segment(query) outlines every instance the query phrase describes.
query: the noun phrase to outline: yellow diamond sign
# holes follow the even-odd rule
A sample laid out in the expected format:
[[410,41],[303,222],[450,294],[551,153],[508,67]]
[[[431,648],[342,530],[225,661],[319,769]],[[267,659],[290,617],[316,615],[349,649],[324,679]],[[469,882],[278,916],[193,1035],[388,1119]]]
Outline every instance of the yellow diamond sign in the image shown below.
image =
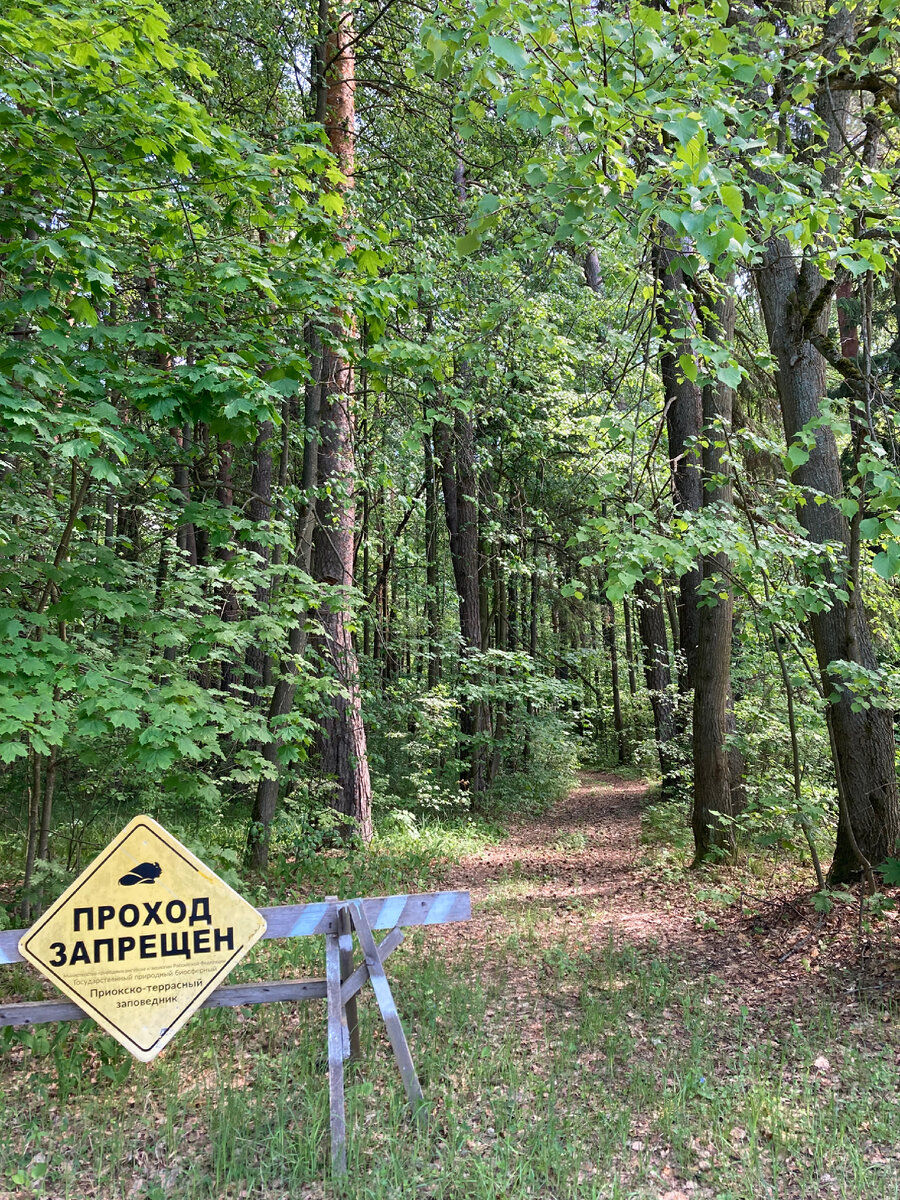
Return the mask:
[[258,912],[158,823],[145,816],[136,817],[19,941],[20,953],[142,1062],[153,1059],[265,932],[266,923]]

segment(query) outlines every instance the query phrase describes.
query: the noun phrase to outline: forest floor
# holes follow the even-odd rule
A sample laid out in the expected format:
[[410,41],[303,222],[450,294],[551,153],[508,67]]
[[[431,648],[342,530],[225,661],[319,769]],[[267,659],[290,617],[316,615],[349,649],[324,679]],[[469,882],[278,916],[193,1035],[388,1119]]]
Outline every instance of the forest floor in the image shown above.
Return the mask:
[[[322,1017],[316,1005],[205,1013],[191,1022],[154,1064],[133,1066],[113,1042],[86,1026],[48,1027],[10,1043],[0,1063],[0,1197],[118,1200],[317,1200],[342,1194],[374,1200],[729,1200],[900,1197],[900,1037],[893,914],[871,932],[849,903],[822,917],[811,907],[809,883],[792,864],[764,859],[702,873],[685,871],[685,853],[666,843],[665,814],[648,806],[647,784],[608,773],[583,772],[577,789],[546,813],[511,822],[505,837],[449,864],[436,861],[430,884],[471,890],[474,918],[467,924],[413,932],[388,967],[432,1114],[422,1130],[408,1121],[388,1046],[370,998],[362,1005],[363,1062],[351,1072],[348,1090],[350,1173],[344,1188],[321,1182],[327,1178],[327,1105]],[[287,943],[266,943],[268,956],[243,974],[315,974],[321,949],[304,938],[306,961]]]

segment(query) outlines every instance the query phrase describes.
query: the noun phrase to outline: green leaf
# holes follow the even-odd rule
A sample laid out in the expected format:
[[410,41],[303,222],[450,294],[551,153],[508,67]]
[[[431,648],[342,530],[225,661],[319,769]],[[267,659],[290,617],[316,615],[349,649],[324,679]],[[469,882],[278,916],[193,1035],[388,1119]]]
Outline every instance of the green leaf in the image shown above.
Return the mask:
[[790,473],[792,473],[800,467],[808,462],[810,455],[809,449],[800,443],[793,443],[789,448],[785,456],[785,462]]
[[740,219],[743,211],[743,197],[739,188],[734,185],[728,184],[720,186],[720,196],[724,205],[729,208],[736,219]]
[[343,198],[339,193],[324,193],[321,197],[320,202],[323,209],[329,214],[339,216],[343,215],[345,205]]
[[709,45],[711,53],[716,56],[720,56],[726,52],[728,48],[728,40],[723,30],[715,29],[712,33],[710,37]]
[[517,71],[524,71],[529,65],[529,58],[523,47],[502,35],[494,35],[489,37],[489,44],[493,53]]
[[472,253],[480,247],[481,243],[481,238],[479,234],[474,231],[456,239],[456,249],[459,256],[464,257]]
[[692,355],[686,354],[681,354],[678,361],[685,378],[692,382],[696,381],[698,377],[698,369],[696,361]]
[[10,763],[17,758],[28,756],[28,745],[23,741],[18,741],[4,740],[0,742],[0,761],[6,763]]
[[881,864],[876,869],[882,876],[884,883],[890,886],[900,886],[900,859],[896,858],[888,858]]
[[733,389],[739,386],[742,376],[742,372],[739,366],[731,364],[716,367],[716,378],[726,386]]
[[900,572],[900,545],[892,542],[885,550],[877,554],[873,560],[873,568],[878,575],[886,581],[892,578]]
[[160,19],[160,16],[153,13],[148,13],[143,17],[142,24],[143,30],[147,37],[154,41],[166,36],[167,28],[164,20]]
[[376,275],[381,263],[381,256],[377,251],[369,250],[361,250],[357,256],[357,262],[361,270],[371,275]]
[[658,33],[662,31],[662,13],[659,11],[650,7],[642,5],[637,5],[633,12],[633,19],[640,22],[653,31]]
[[77,322],[93,327],[98,326],[99,320],[96,311],[86,297],[80,296],[75,296],[69,303],[69,309],[72,315]]
[[175,170],[182,175],[186,175],[190,173],[192,165],[190,160],[183,150],[179,150],[174,154],[173,165]]
[[875,540],[880,536],[882,529],[881,521],[877,518],[871,517],[861,521],[859,527],[860,534],[863,539],[870,540]]
[[676,120],[663,123],[663,129],[675,137],[681,146],[687,146],[699,132],[701,127],[695,118],[685,116]]

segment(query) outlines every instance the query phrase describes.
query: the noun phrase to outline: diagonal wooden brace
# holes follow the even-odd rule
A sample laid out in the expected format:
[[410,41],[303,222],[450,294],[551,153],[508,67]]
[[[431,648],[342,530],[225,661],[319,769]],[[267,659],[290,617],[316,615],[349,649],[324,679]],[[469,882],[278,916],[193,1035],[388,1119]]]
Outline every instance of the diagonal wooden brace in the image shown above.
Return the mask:
[[358,936],[377,1003],[384,1021],[410,1106],[417,1119],[423,1115],[424,1097],[415,1069],[409,1048],[377,946],[363,907],[360,903],[350,903],[347,907]]
[[[337,931],[325,934],[328,1067],[330,1107],[331,1160],[333,1175],[340,1176],[346,1175],[346,1126],[344,1080],[344,1061],[358,1055],[358,1032],[355,997],[372,975],[368,959],[353,971],[351,916],[348,907],[339,909]],[[369,938],[374,949],[374,957],[384,979],[383,962],[403,942],[403,931],[396,928],[377,946],[369,928]],[[410,1069],[412,1064],[407,1047]]]
[[[367,965],[364,961],[351,974],[344,977],[342,984],[342,999],[345,1004],[359,993],[369,979],[369,970]],[[376,946],[382,965],[391,953],[402,944],[404,940],[403,930],[396,928]]]

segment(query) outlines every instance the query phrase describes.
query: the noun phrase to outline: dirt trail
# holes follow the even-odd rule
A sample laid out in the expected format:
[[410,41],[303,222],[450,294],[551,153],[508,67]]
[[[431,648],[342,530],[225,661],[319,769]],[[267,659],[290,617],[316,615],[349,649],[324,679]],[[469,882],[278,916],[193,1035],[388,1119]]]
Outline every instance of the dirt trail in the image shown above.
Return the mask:
[[507,838],[499,845],[461,861],[452,873],[452,886],[472,891],[474,920],[465,932],[475,940],[483,935],[485,925],[497,919],[485,906],[497,884],[517,883],[520,901],[544,910],[543,918],[554,925],[575,926],[593,941],[606,941],[610,935],[626,934],[630,941],[658,940],[661,947],[684,939],[689,932],[687,916],[660,910],[659,899],[635,864],[640,852],[641,807],[646,803],[647,785],[639,781],[626,781],[608,773],[582,772],[580,785],[543,816],[515,825]]
[[[733,905],[715,910],[714,928],[707,928],[696,893],[705,882],[698,877],[669,880],[642,864],[641,811],[647,801],[648,785],[604,772],[581,772],[579,786],[542,817],[517,823],[503,843],[461,861],[451,872],[450,885],[473,893],[473,921],[450,934],[450,944],[468,948],[489,964],[488,946],[502,941],[516,926],[510,900],[530,908],[541,945],[586,949],[607,945],[610,939],[656,956],[675,955],[694,972],[713,973],[724,981],[729,1001],[734,1005],[763,1002],[768,1006],[794,1006],[829,980],[841,992],[871,989],[900,993],[892,955],[884,955],[881,937],[877,945],[855,937],[855,913],[843,905],[827,918],[818,917],[809,903],[809,893],[794,887],[789,895],[749,896],[740,892],[740,879],[732,880],[738,896]],[[729,885],[729,871],[722,868],[717,881],[706,881],[707,886]]]
[[616,880],[625,885],[630,881],[639,832],[641,806],[648,790],[642,782],[627,782],[606,774],[583,772],[579,786],[543,816],[518,824],[502,844],[488,849],[460,864],[461,871],[476,889],[485,888],[508,873],[513,862],[519,863],[522,877],[533,880],[539,889],[547,890],[546,877],[553,876],[552,895],[560,895],[589,881],[605,886]]

